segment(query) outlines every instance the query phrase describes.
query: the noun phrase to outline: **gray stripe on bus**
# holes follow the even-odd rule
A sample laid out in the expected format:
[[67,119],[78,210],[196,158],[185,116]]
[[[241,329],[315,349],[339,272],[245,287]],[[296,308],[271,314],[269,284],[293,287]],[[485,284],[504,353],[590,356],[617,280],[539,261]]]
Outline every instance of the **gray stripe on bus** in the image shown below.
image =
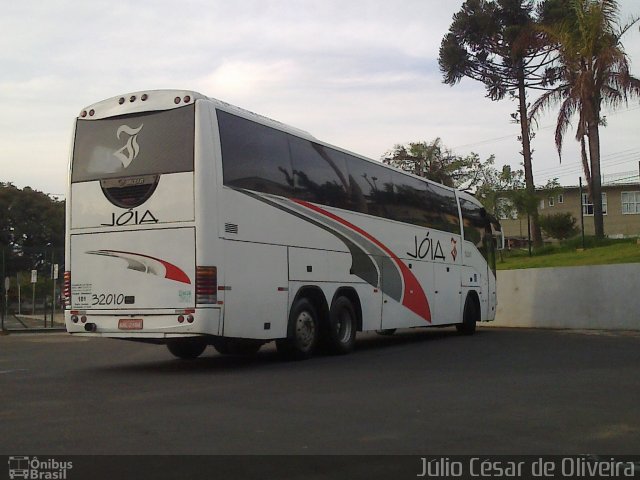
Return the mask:
[[[396,301],[401,302],[403,290],[403,281],[398,268],[385,251],[369,240],[341,223],[289,200],[280,200],[286,202],[286,206],[279,202],[265,198],[259,194],[247,190],[235,189],[246,194],[315,225],[339,238],[350,250],[352,257],[352,266],[351,273],[357,276],[376,288],[380,287],[383,292]],[[371,259],[375,261],[378,267],[376,271]],[[383,272],[380,284],[378,272]]]
[[309,212],[306,208],[303,213],[264,197],[254,192],[241,189],[234,189],[282,211],[295,216],[324,230],[334,235],[346,245],[350,252],[352,259],[351,273],[360,278],[375,288],[382,288],[379,282],[379,275],[378,270],[368,254],[362,247],[358,245],[347,237],[334,229],[309,217]]

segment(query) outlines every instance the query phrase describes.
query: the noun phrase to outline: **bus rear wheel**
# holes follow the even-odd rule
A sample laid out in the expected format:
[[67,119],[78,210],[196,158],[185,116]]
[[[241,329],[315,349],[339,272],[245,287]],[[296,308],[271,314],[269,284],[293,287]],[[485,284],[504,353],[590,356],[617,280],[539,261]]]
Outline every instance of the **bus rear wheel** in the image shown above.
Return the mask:
[[182,359],[194,359],[200,356],[204,351],[207,346],[207,342],[200,338],[181,338],[177,339],[173,339],[167,342],[167,349],[175,356]]
[[356,336],[357,324],[357,320],[355,311],[351,302],[347,297],[339,296],[333,303],[330,310],[328,328],[326,334],[327,349],[332,353],[339,354],[345,354],[350,352],[354,349]]
[[301,298],[296,301],[292,307],[289,318],[289,325],[287,338],[276,340],[276,346],[279,354],[287,359],[299,360],[311,357],[315,351],[318,342],[319,326],[317,311],[312,303],[306,298]]

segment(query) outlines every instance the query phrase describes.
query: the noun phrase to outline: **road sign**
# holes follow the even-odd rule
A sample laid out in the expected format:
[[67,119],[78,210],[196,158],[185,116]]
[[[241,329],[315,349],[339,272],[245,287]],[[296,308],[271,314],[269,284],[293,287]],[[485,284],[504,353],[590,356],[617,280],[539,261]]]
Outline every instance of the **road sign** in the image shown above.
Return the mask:
[[4,287],[6,292],[8,292],[10,288],[10,277],[6,277],[4,281]]
[[37,283],[37,270],[33,269],[35,270],[31,270],[31,283],[33,284]]
[[58,279],[59,271],[59,265],[57,264],[53,264],[52,277],[55,281],[56,280]]

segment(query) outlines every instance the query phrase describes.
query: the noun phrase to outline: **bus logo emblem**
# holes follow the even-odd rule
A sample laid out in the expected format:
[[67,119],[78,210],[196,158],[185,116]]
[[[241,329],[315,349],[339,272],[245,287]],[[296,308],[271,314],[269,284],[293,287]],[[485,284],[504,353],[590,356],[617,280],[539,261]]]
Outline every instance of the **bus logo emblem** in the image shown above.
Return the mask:
[[113,154],[121,161],[124,168],[128,168],[132,161],[138,156],[140,149],[137,139],[138,133],[144,128],[142,123],[138,128],[129,127],[128,125],[122,125],[117,129],[116,136],[119,140],[123,133],[129,136],[125,145]]

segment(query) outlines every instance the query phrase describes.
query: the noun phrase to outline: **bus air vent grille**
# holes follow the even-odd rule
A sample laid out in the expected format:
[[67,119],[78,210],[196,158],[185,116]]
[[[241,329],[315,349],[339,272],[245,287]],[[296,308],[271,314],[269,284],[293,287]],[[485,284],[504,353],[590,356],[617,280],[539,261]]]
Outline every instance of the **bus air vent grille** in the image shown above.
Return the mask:
[[237,224],[229,223],[225,223],[225,232],[227,233],[234,234],[238,234],[238,226]]

